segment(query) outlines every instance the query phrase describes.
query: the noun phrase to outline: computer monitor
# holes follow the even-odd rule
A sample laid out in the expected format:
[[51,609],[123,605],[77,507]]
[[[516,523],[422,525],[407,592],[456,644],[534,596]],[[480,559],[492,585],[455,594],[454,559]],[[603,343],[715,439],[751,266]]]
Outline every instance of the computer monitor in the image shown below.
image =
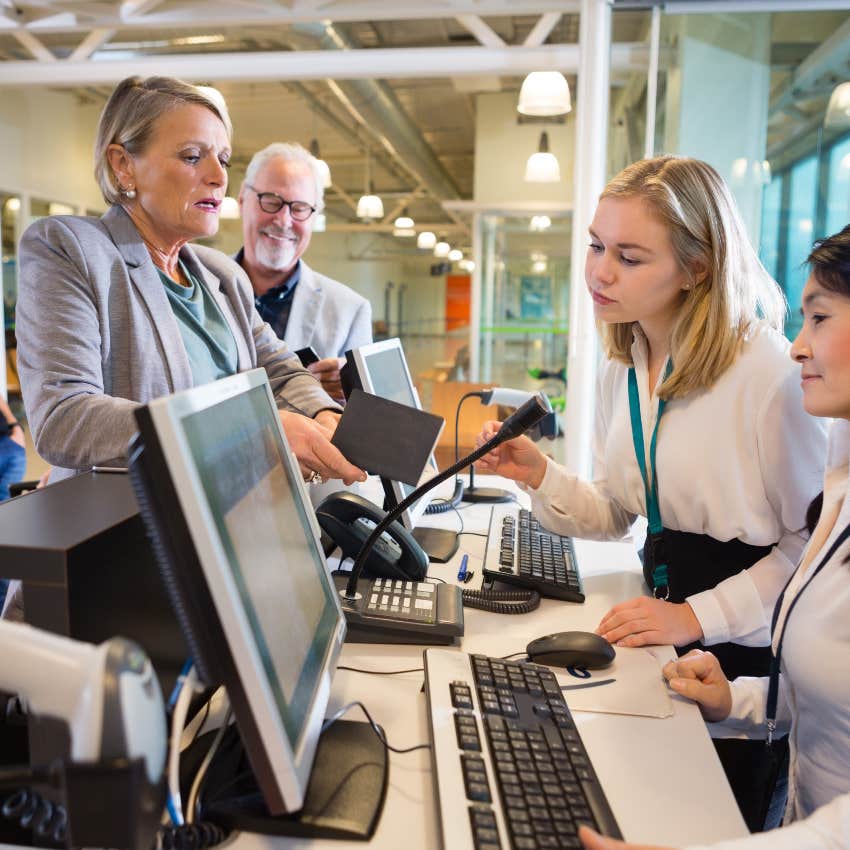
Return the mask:
[[131,476],[174,606],[202,680],[209,685],[225,685],[241,738],[269,814],[275,815],[302,810],[328,701],[332,676],[345,634],[345,617],[319,545],[319,529],[305,493],[299,467],[286,441],[265,371],[258,369],[151,402],[135,412],[140,432],[130,450]]
[[[400,339],[394,338],[354,348],[345,355],[352,364],[359,382],[364,391],[410,406],[423,409],[409,370]],[[450,559],[457,548],[457,535],[453,532],[421,526],[419,522],[430,502],[430,496],[425,496],[403,512],[400,518],[404,526],[412,532],[432,560],[444,562]],[[387,479],[382,479],[388,499],[394,506],[406,498],[415,488],[403,482]],[[439,471],[433,455],[427,463],[420,479],[420,484],[430,479]]]

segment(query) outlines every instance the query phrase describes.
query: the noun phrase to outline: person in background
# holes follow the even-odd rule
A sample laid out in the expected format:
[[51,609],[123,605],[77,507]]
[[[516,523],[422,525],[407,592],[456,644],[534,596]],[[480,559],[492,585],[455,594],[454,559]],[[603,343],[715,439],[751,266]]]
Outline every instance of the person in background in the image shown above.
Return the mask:
[[23,428],[13,414],[6,399],[0,394],[0,502],[9,498],[9,485],[21,480],[24,476],[26,465],[25,437]]
[[310,243],[316,217],[324,207],[323,178],[316,159],[300,145],[292,143],[274,143],[255,154],[248,166],[239,197],[242,220],[244,246],[235,256],[236,261],[244,268],[252,284],[257,310],[293,352],[311,346],[320,359],[307,367],[336,401],[344,402],[339,371],[346,351],[372,342],[371,306],[367,300],[345,285],[313,270],[302,258]]
[[[779,600],[774,616],[773,651],[779,662],[776,703],[771,700],[769,678],[740,678],[730,683],[712,653],[695,650],[663,670],[672,690],[697,702],[706,720],[722,722],[764,736],[769,722],[776,721],[777,729],[790,729],[789,793],[784,829],[711,845],[716,850],[830,850],[850,847],[850,679],[845,675],[850,661],[850,449],[850,226],[817,244],[808,259],[811,271],[802,297],[804,324],[790,352],[800,367],[804,407],[813,416],[836,418],[831,434],[823,491],[811,504],[808,520],[812,536],[794,573]],[[586,850],[661,850],[603,838],[585,826],[579,834]]]
[[[710,645],[729,676],[766,674],[769,665],[770,613],[805,544],[804,511],[820,486],[826,437],[825,424],[803,411],[798,375],[787,355],[789,342],[780,334],[786,307],[780,289],[758,262],[724,180],[707,163],[683,157],[662,156],[635,163],[616,176],[603,191],[590,228],[585,274],[607,359],[600,370],[594,442],[594,481],[584,481],[545,457],[527,437],[507,442],[480,462],[481,466],[520,482],[531,493],[533,509],[545,527],[572,536],[600,539],[622,538],[638,514],[648,518],[649,529],[643,551],[644,575],[652,595],[623,602],[605,615],[597,629],[608,641],[626,646],[672,643],[683,653],[692,647]],[[752,754],[746,743],[719,739],[714,742],[750,828],[762,827],[767,791],[755,783]],[[478,444],[495,434],[499,423],[487,423]]]
[[95,175],[109,208],[101,219],[65,216],[43,218],[29,227],[22,238],[16,323],[19,377],[37,452],[56,467],[52,481],[95,465],[125,466],[127,444],[136,429],[133,410],[152,399],[256,367],[266,369],[287,437],[305,476],[362,480],[366,474],[348,462],[330,442],[341,410],[255,312],[250,284],[241,268],[222,252],[188,243],[217,233],[220,207],[227,188],[232,132],[226,107],[220,93],[165,77],[129,78],[118,84],[101,114],[95,149]]

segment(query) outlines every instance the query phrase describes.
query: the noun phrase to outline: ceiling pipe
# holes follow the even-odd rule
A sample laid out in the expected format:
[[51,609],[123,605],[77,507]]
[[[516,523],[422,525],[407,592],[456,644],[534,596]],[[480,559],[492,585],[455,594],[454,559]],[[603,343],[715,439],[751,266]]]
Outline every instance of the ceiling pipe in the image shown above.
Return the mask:
[[[371,132],[382,145],[418,182],[426,186],[432,194],[440,200],[459,199],[461,195],[457,187],[416,126],[408,116],[389,86],[381,80],[336,81],[332,89],[341,91],[350,105],[362,119],[364,128]],[[296,24],[289,30],[328,51],[355,50],[360,47],[341,27],[327,24]]]

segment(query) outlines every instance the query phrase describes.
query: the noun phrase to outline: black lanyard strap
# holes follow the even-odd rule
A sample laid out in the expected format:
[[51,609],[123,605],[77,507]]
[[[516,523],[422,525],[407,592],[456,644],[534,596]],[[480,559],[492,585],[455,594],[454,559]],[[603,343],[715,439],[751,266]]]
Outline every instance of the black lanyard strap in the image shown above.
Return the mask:
[[[767,744],[771,745],[776,725],[776,719],[778,704],[778,695],[782,647],[790,615],[802,595],[820,571],[832,558],[838,549],[850,536],[850,524],[848,524],[832,544],[824,557],[799,590],[789,605],[783,625],[776,644],[776,648],[771,663],[766,710]],[[788,588],[794,576],[792,575],[781,594],[774,609],[771,626],[771,635],[775,633],[782,605]]]

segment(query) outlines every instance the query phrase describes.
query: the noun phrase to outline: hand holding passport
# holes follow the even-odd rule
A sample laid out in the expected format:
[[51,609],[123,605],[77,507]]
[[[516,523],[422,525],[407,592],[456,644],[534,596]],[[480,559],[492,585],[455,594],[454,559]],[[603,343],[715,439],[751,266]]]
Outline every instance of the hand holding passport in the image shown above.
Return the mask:
[[444,418],[355,389],[350,396],[331,441],[350,462],[372,474],[416,486],[445,424]]

